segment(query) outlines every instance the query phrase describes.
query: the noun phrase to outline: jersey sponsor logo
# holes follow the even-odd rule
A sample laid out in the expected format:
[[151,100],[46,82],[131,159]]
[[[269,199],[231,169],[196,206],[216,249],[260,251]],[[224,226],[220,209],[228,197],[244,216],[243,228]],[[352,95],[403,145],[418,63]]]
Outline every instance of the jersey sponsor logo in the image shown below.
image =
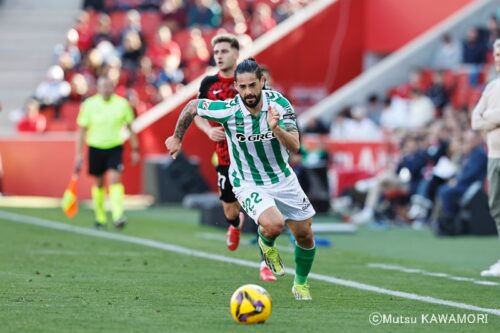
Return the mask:
[[249,141],[247,142],[267,141],[271,140],[276,137],[272,131],[269,131],[265,133],[254,134],[247,136],[241,133],[237,133],[236,135],[236,139],[240,142],[244,142]]
[[209,101],[203,101],[201,107],[202,109],[207,110],[208,110],[209,106],[211,102]]
[[296,118],[295,114],[293,113],[288,113],[284,115],[283,118],[285,120],[295,120]]

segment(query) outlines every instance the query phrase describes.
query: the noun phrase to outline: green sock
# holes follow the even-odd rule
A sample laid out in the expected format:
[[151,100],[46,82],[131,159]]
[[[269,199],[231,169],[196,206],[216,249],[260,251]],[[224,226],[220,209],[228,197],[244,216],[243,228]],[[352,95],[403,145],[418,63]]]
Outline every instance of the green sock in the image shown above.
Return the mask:
[[311,270],[312,265],[315,257],[316,247],[309,249],[305,249],[301,247],[296,244],[294,253],[295,261],[295,276],[294,283],[303,285],[307,283],[307,277]]
[[123,184],[119,183],[115,183],[117,184],[112,184],[109,186],[110,202],[111,200],[112,217],[113,221],[117,221],[119,219],[123,216],[124,208],[123,209],[124,203],[124,188]]
[[274,246],[275,240],[276,239],[273,239],[266,237],[261,233],[260,228],[258,228],[258,234],[263,243],[267,246],[272,247]]
[[92,189],[92,197],[94,208],[95,217],[96,221],[104,225],[107,221],[105,207],[105,189],[106,188],[102,187],[93,186]]

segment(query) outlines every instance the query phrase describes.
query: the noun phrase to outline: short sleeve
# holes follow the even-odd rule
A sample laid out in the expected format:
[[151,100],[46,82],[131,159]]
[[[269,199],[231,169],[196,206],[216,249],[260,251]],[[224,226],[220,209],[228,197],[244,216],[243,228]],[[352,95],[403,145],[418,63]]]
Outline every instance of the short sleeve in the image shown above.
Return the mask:
[[197,102],[197,114],[201,117],[219,123],[225,123],[232,115],[232,108],[229,102],[223,101],[213,101],[206,99],[199,99]]
[[280,127],[285,128],[291,125],[297,128],[296,119],[296,115],[293,107],[289,101],[279,93],[276,93],[277,97],[274,101],[278,110],[280,114],[280,119],[278,123]]

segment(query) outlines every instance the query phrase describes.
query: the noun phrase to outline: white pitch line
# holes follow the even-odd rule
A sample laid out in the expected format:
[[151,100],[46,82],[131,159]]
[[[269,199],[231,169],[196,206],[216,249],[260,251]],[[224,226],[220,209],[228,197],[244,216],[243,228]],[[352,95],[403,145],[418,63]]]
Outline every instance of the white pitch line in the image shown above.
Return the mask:
[[[199,233],[195,233],[195,236],[203,239],[210,240],[214,240],[224,242],[226,241],[226,236],[224,235],[212,233],[205,232],[201,232]],[[295,249],[286,246],[282,246],[278,245],[276,247],[282,252],[293,253]]]
[[[39,218],[12,213],[0,211],[0,218],[13,222],[28,224],[63,231],[100,238],[120,241],[149,247],[186,255],[222,262],[235,264],[246,267],[259,268],[259,263],[246,260],[233,258],[192,249],[180,246],[142,238],[86,228],[70,225]],[[361,290],[413,300],[467,310],[496,315],[500,317],[500,309],[486,308],[473,305],[410,293],[387,289],[350,280],[347,280],[325,275],[312,273],[308,276],[313,279],[329,283]],[[289,274],[294,274],[294,270],[288,268],[284,270]]]
[[371,268],[375,268],[387,270],[391,270],[398,271],[406,273],[419,274],[427,276],[438,277],[456,281],[462,281],[469,282],[480,285],[493,286],[500,286],[500,283],[484,280],[478,280],[473,278],[457,276],[454,276],[447,273],[437,272],[430,272],[415,268],[410,268],[402,266],[389,264],[377,263],[371,263],[366,266]]

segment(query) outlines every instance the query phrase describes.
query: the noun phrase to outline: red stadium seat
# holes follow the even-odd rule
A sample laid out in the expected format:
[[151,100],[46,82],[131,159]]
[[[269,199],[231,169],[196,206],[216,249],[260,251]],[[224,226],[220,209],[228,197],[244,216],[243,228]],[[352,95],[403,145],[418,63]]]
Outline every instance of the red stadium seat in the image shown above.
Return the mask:
[[161,18],[159,13],[157,12],[147,11],[141,13],[141,18],[142,32],[146,41],[150,41],[154,40],[154,36],[159,27],[161,23]]
[[126,23],[126,12],[122,11],[116,11],[111,13],[110,12],[111,26],[112,33],[116,35],[117,34],[125,27]]

